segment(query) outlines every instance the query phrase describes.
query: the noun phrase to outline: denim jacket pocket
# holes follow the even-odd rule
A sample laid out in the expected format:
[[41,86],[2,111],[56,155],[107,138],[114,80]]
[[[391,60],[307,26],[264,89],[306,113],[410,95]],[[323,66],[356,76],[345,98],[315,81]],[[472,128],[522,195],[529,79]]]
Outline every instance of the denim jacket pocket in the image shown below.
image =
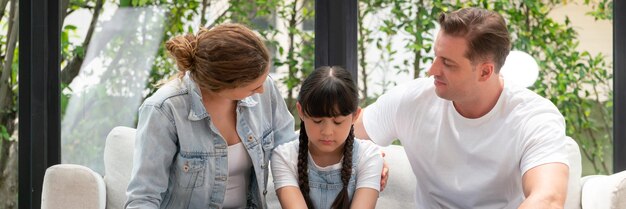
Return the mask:
[[269,131],[264,132],[261,143],[262,143],[262,147],[263,153],[264,164],[266,164],[268,163],[272,153],[274,146],[274,131],[270,129]]
[[270,129],[263,133],[262,141],[263,149],[266,153],[272,151],[274,147],[274,134],[273,130]]
[[178,155],[175,169],[176,179],[177,184],[182,188],[194,188],[202,186],[204,183],[204,179],[206,163],[206,160],[198,157],[186,157]]

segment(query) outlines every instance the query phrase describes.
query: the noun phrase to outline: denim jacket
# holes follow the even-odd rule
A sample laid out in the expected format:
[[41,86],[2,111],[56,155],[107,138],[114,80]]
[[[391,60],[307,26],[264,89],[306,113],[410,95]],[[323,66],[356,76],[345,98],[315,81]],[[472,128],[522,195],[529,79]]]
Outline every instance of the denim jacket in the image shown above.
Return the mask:
[[[196,83],[187,75],[182,78],[171,81],[146,100],[139,109],[139,115],[132,173],[127,192],[128,199],[124,208],[173,208],[177,209],[194,208],[222,208],[228,180],[227,143],[219,134],[203,104],[200,91]],[[274,147],[297,138],[294,128],[294,120],[272,80],[269,76],[264,85],[264,93],[250,96],[238,102],[236,110],[237,118],[237,132],[252,161],[253,169],[247,196],[247,208],[268,208],[265,199],[270,155]]]
[[[341,180],[341,169],[326,171],[319,170],[314,164],[311,158],[309,157],[308,161],[309,195],[310,197],[315,209],[330,209],[332,204],[343,187],[343,184]],[[356,138],[353,144],[352,169],[352,173],[348,185],[348,195],[349,199],[352,199],[356,188],[356,165],[358,164],[359,144]]]

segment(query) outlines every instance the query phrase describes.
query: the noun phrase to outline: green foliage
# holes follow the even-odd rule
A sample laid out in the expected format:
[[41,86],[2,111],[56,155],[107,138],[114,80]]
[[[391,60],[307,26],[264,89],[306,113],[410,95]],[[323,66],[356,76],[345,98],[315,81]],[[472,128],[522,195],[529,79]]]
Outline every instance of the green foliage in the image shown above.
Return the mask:
[[[0,124],[0,140],[10,140],[11,138],[11,133],[8,132],[7,128],[3,125]],[[1,142],[0,144],[2,144]]]
[[368,63],[366,57],[367,47],[375,40],[372,38],[373,28],[369,28],[364,26],[365,19],[370,16],[374,13],[382,8],[383,0],[359,0],[358,19],[357,18],[358,32],[357,46],[358,56],[358,65],[360,72],[360,76],[359,83],[364,87],[360,88],[361,94],[361,105],[364,106],[369,104],[367,98],[369,98],[368,91],[368,79],[370,71],[368,68]]
[[586,13],[591,16],[592,16],[597,20],[612,20],[613,18],[613,0],[597,0],[598,2],[593,1],[593,2],[590,0],[586,0],[583,2],[587,5],[591,5],[593,9],[593,11]]
[[551,9],[556,3],[531,2],[526,4],[512,5],[523,9],[516,10],[508,9],[506,13],[509,21],[509,25],[517,38],[513,44],[513,48],[525,51],[538,59],[541,71],[538,80],[534,86],[535,92],[551,100],[564,115],[567,126],[566,133],[577,141],[581,147],[581,154],[590,161],[595,173],[601,173],[606,174],[611,172],[610,164],[606,161],[611,157],[604,152],[612,145],[612,103],[607,101],[611,101],[613,92],[610,83],[613,78],[610,66],[602,54],[593,55],[588,52],[578,50],[577,35],[568,18],[563,25],[547,17]]
[[195,16],[199,15],[200,5],[197,1],[180,1],[176,0],[160,1],[141,1],[133,0],[133,6],[137,6],[158,5],[163,8],[167,12],[166,16],[165,29],[163,36],[163,40],[160,45],[152,69],[149,76],[148,85],[146,86],[147,92],[146,97],[149,96],[157,90],[157,84],[161,83],[167,80],[177,72],[174,61],[169,56],[165,47],[165,42],[175,36],[183,34],[196,33],[191,25]]

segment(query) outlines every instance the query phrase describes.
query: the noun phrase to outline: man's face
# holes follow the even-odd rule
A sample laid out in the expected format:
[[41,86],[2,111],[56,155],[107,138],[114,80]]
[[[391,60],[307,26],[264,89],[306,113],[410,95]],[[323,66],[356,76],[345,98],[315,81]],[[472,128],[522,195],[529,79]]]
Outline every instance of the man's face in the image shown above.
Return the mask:
[[479,80],[479,70],[476,70],[476,65],[473,65],[469,59],[465,55],[468,49],[467,42],[464,37],[457,37],[451,36],[440,31],[436,39],[434,48],[435,58],[431,67],[428,72],[434,78],[435,90],[437,95],[444,99],[457,102],[472,99],[473,93],[478,91],[477,88]]

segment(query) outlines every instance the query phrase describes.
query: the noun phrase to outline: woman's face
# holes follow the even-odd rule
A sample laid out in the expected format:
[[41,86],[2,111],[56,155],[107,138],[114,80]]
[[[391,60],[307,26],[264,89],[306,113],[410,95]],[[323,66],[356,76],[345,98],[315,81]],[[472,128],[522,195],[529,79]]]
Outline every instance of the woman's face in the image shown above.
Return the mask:
[[264,83],[269,73],[269,70],[266,70],[266,72],[251,82],[242,86],[230,89],[224,89],[216,93],[220,96],[232,100],[241,100],[254,94],[259,93],[259,94],[264,92]]

